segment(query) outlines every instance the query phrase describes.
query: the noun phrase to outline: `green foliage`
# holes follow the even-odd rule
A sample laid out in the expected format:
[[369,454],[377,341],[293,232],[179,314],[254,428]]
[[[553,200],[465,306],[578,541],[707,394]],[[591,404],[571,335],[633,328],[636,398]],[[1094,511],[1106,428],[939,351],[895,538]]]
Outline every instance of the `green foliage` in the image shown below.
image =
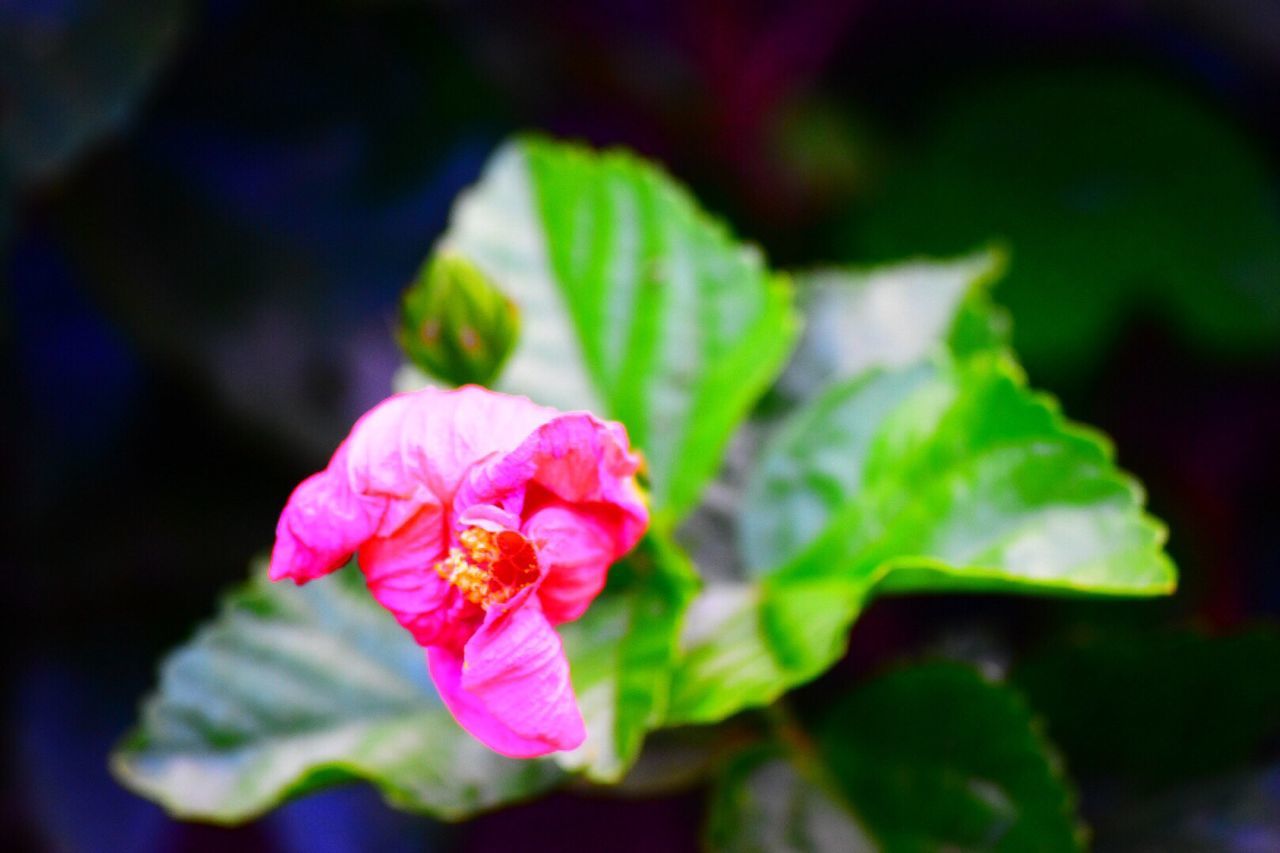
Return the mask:
[[1274,344],[1280,337],[1280,211],[1271,192],[1275,182],[1262,157],[1239,132],[1201,104],[1167,85],[1129,72],[1078,71],[1035,74],[958,89],[930,127],[921,150],[905,155],[854,232],[859,257],[893,258],[914,252],[952,253],[990,239],[1004,239],[1014,252],[1010,275],[1000,295],[1017,319],[1016,345],[1038,375],[1081,368],[1100,355],[1128,315],[1155,305],[1194,339],[1230,353]]
[[875,679],[834,704],[812,734],[785,729],[779,732],[786,750],[749,752],[727,766],[719,781],[708,835],[715,850],[818,851],[881,849],[893,852],[959,849],[1070,851],[1082,849],[1082,832],[1074,821],[1072,795],[1022,699],[1008,688],[988,682],[967,666],[935,662],[900,670]]
[[1068,850],[1080,848],[1079,833],[1071,816],[1071,798],[1044,740],[1037,734],[1026,706],[1010,691],[988,683],[969,668],[951,664],[937,664],[894,672],[869,684],[832,709],[819,733],[819,746],[838,785],[846,792],[875,835],[891,850],[981,846],[1009,850]]
[[[817,675],[843,653],[845,633],[870,595],[885,592],[984,591],[1145,595],[1171,591],[1176,572],[1163,551],[1164,529],[1143,512],[1141,487],[1114,467],[1110,448],[1098,435],[1064,421],[1052,400],[1030,391],[1003,343],[998,315],[986,317],[984,286],[992,265],[966,258],[954,266],[910,267],[916,282],[910,297],[898,297],[916,313],[932,318],[933,340],[888,334],[866,339],[858,350],[839,327],[829,329],[847,350],[827,359],[830,381],[823,392],[785,417],[762,453],[746,487],[738,528],[743,565],[752,581],[710,589],[693,606],[670,711],[672,721],[711,721],[743,706],[766,703],[787,688]],[[849,276],[843,310],[881,310],[876,290],[908,276],[902,268]],[[799,351],[824,352],[823,343],[804,340]],[[825,272],[820,287],[834,287],[834,274]],[[968,277],[967,287],[956,289],[957,273]],[[702,619],[718,628],[696,627]]]
[[617,782],[637,758],[646,732],[660,722],[665,711],[679,622],[695,584],[696,575],[682,552],[653,534],[622,562],[611,569],[607,587],[582,618],[560,628],[571,667],[573,684],[587,727],[587,740],[576,750],[556,757],[568,769],[583,770],[587,777],[598,782]]
[[789,419],[761,461],[748,492],[743,513],[743,549],[755,574],[777,571],[796,577],[884,575],[884,588],[901,591],[960,588],[1016,591],[1025,586],[1128,594],[1171,591],[1174,571],[1160,549],[1165,531],[1141,511],[1142,489],[1114,469],[1109,447],[1095,435],[1066,423],[1049,399],[1029,393],[1016,366],[1001,356],[980,356],[961,362],[923,363],[898,371],[873,373],[841,383]]
[[[647,732],[666,724],[717,721],[818,675],[842,654],[850,626],[872,594],[950,590],[1154,594],[1171,589],[1175,573],[1161,550],[1163,529],[1143,513],[1141,489],[1116,469],[1105,441],[1065,420],[1051,400],[1031,392],[1008,346],[1008,319],[991,304],[986,288],[1004,267],[998,251],[859,271],[831,270],[801,278],[801,299],[813,320],[762,416],[748,423],[747,436],[771,433],[743,490],[728,501],[736,533],[720,537],[728,565],[702,565],[706,587],[672,536],[720,468],[729,440],[781,369],[799,331],[789,285],[712,220],[668,176],[633,157],[526,139],[501,148],[476,186],[461,197],[421,292],[409,295],[407,335],[438,314],[460,326],[484,317],[501,327],[505,301],[491,298],[490,282],[518,306],[524,325],[497,386],[566,409],[588,408],[621,420],[647,459],[655,522],[641,548],[612,569],[606,590],[580,620],[560,627],[589,737],[579,749],[544,760],[518,763],[494,756],[454,725],[429,684],[422,652],[369,597],[354,569],[300,589],[256,579],[164,667],[159,691],[113,762],[122,781],[181,815],[221,821],[243,820],[314,786],[356,777],[371,780],[397,805],[450,819],[547,789],[572,771],[596,783],[617,783],[635,763]],[[1050,850],[1075,848],[1065,795],[1019,703],[966,670],[934,667],[887,676],[851,697],[817,734],[822,761],[811,756],[797,778],[773,746],[730,761],[711,835],[732,849],[754,849],[749,827],[779,826],[759,836],[766,849],[826,849],[859,834],[854,808],[878,841],[898,850],[937,845],[1008,845],[1042,832]],[[441,297],[440,283],[484,290],[484,303]],[[733,493],[731,470],[714,488]],[[423,381],[409,372],[398,378],[401,387]]]
[[802,274],[798,278],[800,307],[806,319],[806,330],[780,382],[780,390],[790,401],[805,401],[822,392],[833,381],[862,374],[874,368],[901,368],[933,355],[950,351],[959,354],[1004,347],[1008,343],[1009,323],[1006,313],[992,305],[986,291],[1005,271],[1007,264],[1004,252],[993,248],[950,259],[919,259],[870,268],[825,268]]
[[145,701],[139,727],[120,745],[111,762],[116,776],[130,788],[161,803],[176,816],[223,823],[238,822],[265,812],[285,799],[340,780],[365,779],[375,784],[392,805],[446,819],[458,819],[509,800],[531,796],[552,786],[562,774],[551,761],[523,762],[497,756],[458,727],[442,704],[427,674],[424,652],[369,595],[358,570],[352,567],[303,588],[268,582],[261,567],[247,586],[230,595],[218,617],[163,663],[159,690]]
[[439,252],[427,260],[415,281],[403,294],[397,338],[403,351],[417,367],[452,384],[488,384],[495,378],[510,354],[518,335],[519,315],[515,305],[467,259],[448,252]]

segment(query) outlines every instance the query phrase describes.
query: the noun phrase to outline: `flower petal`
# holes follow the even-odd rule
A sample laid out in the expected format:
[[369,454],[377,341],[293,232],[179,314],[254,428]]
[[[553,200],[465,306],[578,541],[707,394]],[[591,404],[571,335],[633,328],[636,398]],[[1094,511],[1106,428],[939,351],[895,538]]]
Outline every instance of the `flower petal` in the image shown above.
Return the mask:
[[364,415],[356,424],[348,441],[350,446],[348,472],[357,491],[387,495],[409,501],[425,491],[447,504],[472,466],[495,453],[504,453],[518,447],[532,432],[558,414],[554,409],[538,406],[526,398],[499,394],[472,385],[453,390],[430,388],[389,398]]
[[[269,576],[274,580],[291,578],[300,584],[340,567],[356,550],[373,537],[390,537],[429,505],[447,509],[460,483],[477,462],[520,446],[535,429],[557,415],[554,410],[536,405],[526,398],[498,394],[474,386],[448,391],[432,388],[388,398],[359,419],[324,471],[305,480],[293,493],[279,521]],[[418,554],[425,572],[443,555],[443,545],[438,553]]]
[[[359,420],[326,469],[298,487],[281,516],[270,576],[304,582],[340,566],[354,551],[374,597],[428,650],[428,663],[445,703],[463,726],[492,748],[509,756],[528,757],[576,747],[585,739],[585,727],[573,692],[562,644],[552,625],[579,617],[603,586],[608,566],[634,546],[648,525],[648,511],[635,478],[640,456],[630,452],[624,427],[584,413],[561,414],[523,399],[472,387],[448,391],[430,389],[389,398]],[[475,605],[436,570],[469,526],[491,531],[521,530],[536,546],[541,577],[503,605]],[[486,556],[475,566],[455,565],[448,577],[457,578],[493,562]]]
[[456,505],[493,504],[526,517],[548,503],[557,501],[567,506],[602,505],[617,510],[616,558],[634,546],[648,525],[648,511],[634,477],[641,460],[629,451],[625,430],[619,423],[601,421],[589,413],[572,413],[557,417],[537,427],[516,449],[476,466],[459,488]]
[[304,480],[293,492],[277,524],[276,538],[270,561],[269,576],[274,582],[288,577],[301,584],[330,572],[345,564],[357,547],[376,531],[386,510],[388,501],[384,496],[358,494],[351,489],[347,478],[334,472],[345,468],[346,444],[337,450],[329,468]]
[[535,544],[545,576],[537,592],[547,618],[554,624],[571,621],[580,617],[604,586],[608,569],[616,559],[623,543],[619,541],[617,514],[603,505],[587,505],[582,509],[574,509],[557,503],[536,511],[525,524],[524,535]]
[[430,503],[389,537],[372,537],[358,549],[359,562],[372,596],[406,628],[420,645],[442,644],[460,650],[483,620],[483,611],[463,597],[459,590],[438,575],[433,566],[447,551],[447,536],[443,508]]
[[573,692],[561,640],[542,613],[535,597],[530,596],[508,611],[490,610],[485,623],[466,645],[463,656],[440,646],[428,650],[429,669],[444,702],[461,726],[492,749],[510,757],[527,758],[578,747],[585,738],[585,726]]

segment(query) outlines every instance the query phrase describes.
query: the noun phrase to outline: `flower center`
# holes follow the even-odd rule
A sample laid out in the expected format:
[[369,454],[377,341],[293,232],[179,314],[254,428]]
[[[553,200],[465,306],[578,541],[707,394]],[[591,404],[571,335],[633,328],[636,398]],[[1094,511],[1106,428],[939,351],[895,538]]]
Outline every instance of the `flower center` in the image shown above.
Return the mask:
[[436,564],[435,569],[440,576],[459,589],[467,600],[486,609],[493,605],[504,603],[539,579],[539,570],[536,551],[531,543],[518,532],[511,530],[492,531],[481,527],[469,527],[459,535],[461,548],[451,548],[447,558]]

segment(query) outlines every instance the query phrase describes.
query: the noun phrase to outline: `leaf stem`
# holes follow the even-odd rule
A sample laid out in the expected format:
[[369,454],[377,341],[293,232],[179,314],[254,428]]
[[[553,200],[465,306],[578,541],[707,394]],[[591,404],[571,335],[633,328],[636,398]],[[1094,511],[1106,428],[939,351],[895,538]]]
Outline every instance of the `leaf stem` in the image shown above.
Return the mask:
[[824,790],[838,802],[847,805],[846,800],[821,758],[817,744],[801,723],[785,698],[780,698],[763,709],[763,714],[775,741],[782,747],[791,761],[807,780]]
[[823,760],[819,746],[797,717],[785,698],[780,698],[763,709],[763,715],[775,740],[783,749],[798,774],[806,781],[824,793],[831,802],[844,810],[851,820],[865,831],[866,823]]

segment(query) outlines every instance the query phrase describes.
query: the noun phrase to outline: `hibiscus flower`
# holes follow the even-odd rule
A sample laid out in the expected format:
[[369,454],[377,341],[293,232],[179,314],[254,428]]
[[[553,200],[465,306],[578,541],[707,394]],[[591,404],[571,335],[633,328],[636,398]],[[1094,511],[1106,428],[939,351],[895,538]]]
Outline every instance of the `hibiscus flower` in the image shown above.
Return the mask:
[[390,397],[361,417],[324,470],[299,484],[279,518],[269,577],[305,583],[343,566],[354,552],[371,593],[427,651],[428,668],[445,704],[464,728],[493,750],[512,757],[531,757],[578,746],[586,735],[556,625],[579,618],[603,587],[609,566],[636,544],[649,523],[648,511],[634,476],[639,464],[622,426],[585,413],[562,413],[517,397],[470,386],[454,390],[428,389]]

